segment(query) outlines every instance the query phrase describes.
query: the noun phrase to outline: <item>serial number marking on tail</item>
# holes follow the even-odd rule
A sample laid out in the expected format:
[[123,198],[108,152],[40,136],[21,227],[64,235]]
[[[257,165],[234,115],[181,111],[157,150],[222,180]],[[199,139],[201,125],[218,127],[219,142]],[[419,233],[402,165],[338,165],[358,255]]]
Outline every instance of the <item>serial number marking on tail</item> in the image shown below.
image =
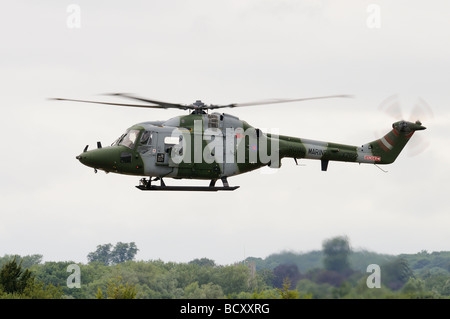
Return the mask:
[[381,157],[375,156],[371,156],[367,155],[363,158],[366,160],[373,161],[377,161],[377,162],[381,161]]
[[309,148],[308,150],[308,154],[312,155],[323,156],[325,154],[326,150],[323,150],[315,148]]

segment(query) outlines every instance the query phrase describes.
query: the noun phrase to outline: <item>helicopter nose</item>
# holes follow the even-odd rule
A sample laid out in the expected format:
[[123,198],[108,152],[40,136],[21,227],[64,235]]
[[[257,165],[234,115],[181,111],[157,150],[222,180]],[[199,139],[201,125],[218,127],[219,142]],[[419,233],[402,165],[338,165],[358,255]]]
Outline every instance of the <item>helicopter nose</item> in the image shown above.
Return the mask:
[[83,151],[80,155],[76,156],[76,160],[77,158],[81,163],[85,164],[83,162],[83,154],[85,154],[87,152],[89,145],[86,145]]
[[87,166],[95,168],[101,168],[104,166],[106,166],[105,159],[102,153],[101,152],[97,152],[97,150],[89,150],[91,151],[86,151],[75,157],[77,158],[81,163]]
[[89,150],[88,152],[89,145],[86,145],[83,151],[80,155],[76,156],[76,159],[80,161],[84,165],[96,168],[97,166],[101,166],[104,164],[105,160],[103,152],[99,152],[102,148],[101,142],[97,142],[97,150]]
[[74,158],[76,158],[76,159],[80,161],[80,163],[85,164],[85,166],[88,159],[88,155],[87,157],[86,152],[84,152],[82,153]]
[[107,147],[103,148],[99,142],[98,145],[98,149],[88,150],[88,146],[86,146],[82,153],[75,158],[84,165],[96,169],[100,169],[106,171],[114,171],[117,167],[117,162],[120,157],[120,150],[115,147]]
[[82,161],[82,157],[83,159],[82,154],[81,154],[77,156],[76,155],[76,159],[80,161],[81,163]]
[[90,150],[84,149],[82,153],[75,157],[78,160],[84,165],[95,169],[95,171],[100,170],[107,172],[118,172],[130,174],[143,174],[143,163],[138,153],[133,155],[131,150],[124,146],[114,146],[102,147],[99,144],[97,149]]
[[76,156],[76,159],[80,161],[83,164],[87,166],[94,167],[94,166],[99,164],[98,158],[98,154],[96,154],[95,150],[89,150],[88,152],[89,145],[86,145],[83,151],[80,155]]

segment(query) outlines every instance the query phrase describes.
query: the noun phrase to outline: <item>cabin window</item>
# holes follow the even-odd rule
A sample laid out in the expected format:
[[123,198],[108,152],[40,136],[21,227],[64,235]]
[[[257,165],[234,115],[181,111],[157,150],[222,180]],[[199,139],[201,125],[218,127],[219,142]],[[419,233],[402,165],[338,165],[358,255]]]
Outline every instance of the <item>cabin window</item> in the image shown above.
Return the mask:
[[151,145],[152,143],[152,133],[148,131],[144,131],[141,137],[140,142],[141,145]]
[[111,144],[111,146],[115,146],[119,145],[119,144],[122,140],[126,134],[122,134],[118,139]]
[[137,138],[139,134],[139,130],[132,129],[134,130],[129,130],[119,143],[119,145],[122,145],[127,147],[131,149],[133,149],[135,145]]

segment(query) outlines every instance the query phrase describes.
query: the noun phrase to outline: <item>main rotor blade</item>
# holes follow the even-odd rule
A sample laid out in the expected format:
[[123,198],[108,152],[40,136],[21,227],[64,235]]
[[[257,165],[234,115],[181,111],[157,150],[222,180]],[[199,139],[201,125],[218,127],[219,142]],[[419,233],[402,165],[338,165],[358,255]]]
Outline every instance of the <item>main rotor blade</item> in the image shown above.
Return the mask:
[[190,109],[194,109],[194,107],[192,106],[166,102],[148,99],[135,96],[130,94],[122,93],[110,93],[105,95],[116,96],[118,96],[126,98],[140,101],[159,105],[164,108],[172,108],[185,109],[183,110]]
[[173,108],[186,110],[189,109],[193,110],[198,109],[211,109],[240,107],[247,106],[262,105],[283,103],[303,101],[321,99],[336,98],[345,97],[353,97],[350,95],[337,95],[316,97],[293,99],[273,99],[261,101],[242,103],[235,103],[224,105],[204,105],[200,106],[192,105],[185,105],[165,102],[143,98],[123,93],[114,93],[106,95],[119,96],[131,99],[137,100],[148,103],[157,104],[155,105],[145,105],[135,104],[117,103],[97,101],[83,100],[74,99],[58,98],[51,98],[54,100],[79,102],[101,104],[107,105],[124,106],[130,107],[153,108],[161,108],[165,109],[169,108]]
[[132,107],[151,108],[168,108],[160,105],[149,105],[129,104],[119,103],[103,102],[99,101],[79,100],[75,99],[57,98],[50,98],[51,100],[68,101],[81,102],[86,103],[103,104],[108,105],[123,106]]
[[236,107],[251,106],[260,105],[275,104],[282,103],[295,102],[313,100],[319,99],[336,98],[346,98],[353,97],[350,95],[333,95],[331,96],[312,97],[308,98],[288,99],[272,99],[268,100],[251,102],[243,103],[236,103],[225,105],[210,105],[205,108],[212,109],[222,108],[231,107],[229,108]]

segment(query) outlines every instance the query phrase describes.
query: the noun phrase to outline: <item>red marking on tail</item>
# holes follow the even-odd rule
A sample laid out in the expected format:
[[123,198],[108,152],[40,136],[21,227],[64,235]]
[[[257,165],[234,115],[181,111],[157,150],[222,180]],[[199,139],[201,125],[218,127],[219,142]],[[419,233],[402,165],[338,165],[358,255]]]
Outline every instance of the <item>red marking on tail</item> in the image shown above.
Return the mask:
[[388,152],[389,150],[382,142],[380,139],[376,141],[378,142],[378,143],[385,152]]

